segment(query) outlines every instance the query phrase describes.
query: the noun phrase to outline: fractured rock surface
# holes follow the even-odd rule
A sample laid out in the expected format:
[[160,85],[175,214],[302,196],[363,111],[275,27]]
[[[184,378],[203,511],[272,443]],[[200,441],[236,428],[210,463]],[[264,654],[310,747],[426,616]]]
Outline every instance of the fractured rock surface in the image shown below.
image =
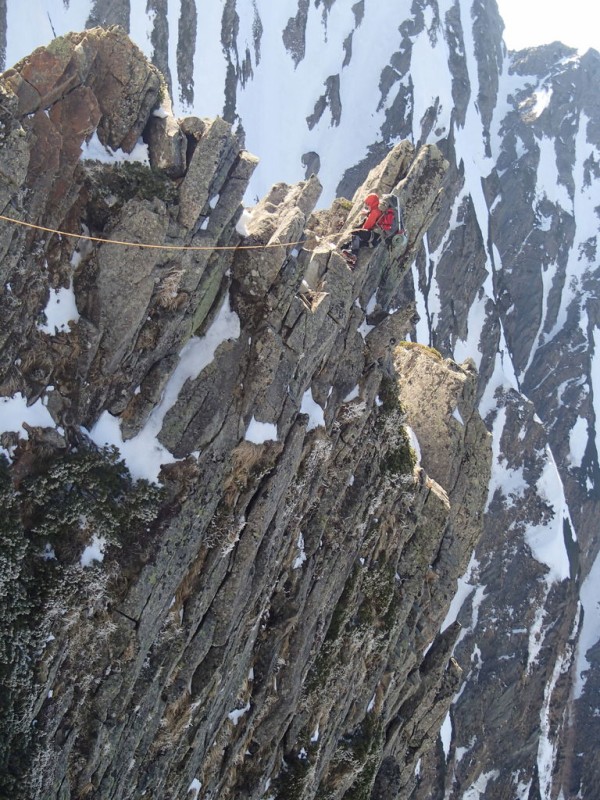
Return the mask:
[[[457,581],[479,536],[491,457],[488,436],[476,412],[476,371],[403,346],[415,309],[404,301],[403,277],[436,213],[447,163],[437,148],[398,144],[350,201],[313,214],[321,187],[314,177],[294,186],[279,184],[254,208],[244,233],[237,231],[244,190],[255,163],[224,120],[169,119],[159,126],[151,115],[160,103],[160,78],[120,30],[94,28],[37,51],[2,77],[6,137],[0,145],[0,169],[6,177],[2,214],[72,236],[2,222],[2,398],[13,404],[23,397],[40,415],[33,424],[3,433],[2,494],[7,512],[2,531],[3,597],[10,598],[1,643],[12,665],[6,685],[3,728],[8,734],[0,755],[5,791],[15,798],[175,798],[201,787],[203,797],[227,797],[410,797],[420,761],[432,748],[464,671],[451,653],[460,629],[456,623],[439,632]],[[363,253],[351,272],[335,247],[357,219],[365,192],[395,189],[415,220],[406,254],[394,260],[383,246]],[[122,448],[145,442],[137,479],[160,452],[159,484],[132,480],[114,454],[91,445],[100,435],[97,425],[119,425]],[[109,147],[132,149],[141,135],[149,143],[151,166],[97,163],[80,156],[92,131]],[[53,329],[50,301],[73,293],[78,316]],[[84,119],[69,112],[74,91],[86,99]],[[410,443],[407,422],[423,442],[420,464]],[[119,77],[126,64],[134,78],[130,95]],[[45,160],[35,151],[43,139]]]

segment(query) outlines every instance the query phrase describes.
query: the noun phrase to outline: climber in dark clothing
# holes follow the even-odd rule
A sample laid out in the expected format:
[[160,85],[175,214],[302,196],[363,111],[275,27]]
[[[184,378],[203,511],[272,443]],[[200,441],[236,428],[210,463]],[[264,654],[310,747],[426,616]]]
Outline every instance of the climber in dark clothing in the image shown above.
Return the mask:
[[379,195],[372,193],[365,198],[365,209],[366,216],[360,228],[354,229],[350,231],[350,239],[340,245],[340,252],[351,267],[356,263],[359,249],[365,246],[374,247],[380,242],[380,234],[376,229],[377,224],[382,214],[379,205]]

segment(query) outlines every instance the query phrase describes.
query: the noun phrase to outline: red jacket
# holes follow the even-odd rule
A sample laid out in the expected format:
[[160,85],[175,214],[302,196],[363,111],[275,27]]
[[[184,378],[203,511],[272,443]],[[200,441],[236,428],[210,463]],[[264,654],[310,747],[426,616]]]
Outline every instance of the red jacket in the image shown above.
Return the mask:
[[379,209],[379,196],[375,193],[370,193],[365,199],[365,206],[369,209],[369,213],[363,223],[362,228],[370,231],[374,228],[382,214],[382,213]]
[[370,212],[364,221],[362,225],[363,229],[372,230],[376,225],[383,213],[378,208],[373,208]]

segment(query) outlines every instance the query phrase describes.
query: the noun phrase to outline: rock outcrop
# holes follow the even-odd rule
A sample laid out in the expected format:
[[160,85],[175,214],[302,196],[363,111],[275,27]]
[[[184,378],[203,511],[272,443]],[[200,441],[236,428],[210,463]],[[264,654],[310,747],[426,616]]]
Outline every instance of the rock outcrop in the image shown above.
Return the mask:
[[[465,668],[466,685],[454,699],[439,746],[419,763],[419,793],[423,798],[558,796],[592,796],[598,783],[598,762],[592,743],[598,739],[597,690],[599,676],[596,616],[600,562],[596,520],[598,503],[597,342],[598,130],[598,53],[581,54],[559,43],[510,54],[502,42],[502,23],[495,0],[427,0],[382,13],[378,4],[337,0],[279,0],[275,5],[229,1],[220,8],[191,0],[175,5],[153,0],[81,0],[76,4],[87,25],[131,24],[132,33],[171,87],[177,114],[222,115],[263,159],[251,178],[251,196],[266,195],[272,180],[310,181],[297,195],[318,191],[311,174],[317,171],[328,202],[336,193],[350,197],[399,140],[435,143],[449,164],[438,207],[402,292],[392,288],[405,263],[386,270],[386,289],[398,297],[388,308],[404,308],[414,300],[419,318],[411,337],[460,362],[472,356],[478,368],[477,400],[494,439],[493,472],[482,537],[451,608],[464,627],[454,654]],[[152,163],[178,182],[187,171],[187,142],[200,141],[204,121],[153,117],[144,130]],[[176,337],[147,376],[140,361],[141,388],[123,411],[118,387],[107,387],[124,435],[134,440],[161,394],[177,350]],[[277,273],[278,256],[264,262],[268,282],[257,269],[238,294],[245,267],[238,253],[234,295],[256,324],[268,307],[254,302]],[[405,336],[402,316],[369,312],[369,359],[389,358],[389,340]],[[21,184],[30,148],[16,128],[4,153],[2,193]],[[330,286],[333,276],[326,247],[301,268],[305,300],[318,301],[325,272]],[[338,199],[328,213],[313,213],[305,246],[314,250],[316,239],[347,225],[348,205]],[[161,285],[161,303],[190,304],[202,321],[205,304],[178,285],[179,261],[175,258]],[[210,430],[208,412],[184,423],[212,437],[231,407],[205,389],[205,396],[221,414]],[[15,42],[26,42],[19,20],[26,6],[12,6],[7,52],[11,62]],[[409,230],[420,230],[421,203],[412,191],[404,195]],[[99,190],[93,208],[98,231],[107,222],[110,191]],[[161,416],[162,440],[175,443],[183,424],[169,414],[169,424]],[[64,3],[64,12],[50,11],[56,30],[69,30],[74,4]],[[271,419],[277,418],[282,395],[275,388],[261,395]],[[151,350],[159,328],[147,319],[141,343]],[[0,58],[7,40],[2,29],[7,9],[0,2]],[[323,405],[329,387],[313,382],[313,393]],[[262,229],[264,207],[253,222],[254,236]],[[273,146],[274,121],[286,147]],[[217,295],[204,284],[201,295],[208,304]],[[27,359],[23,363],[33,392],[35,376]],[[395,151],[410,167],[414,153]],[[48,364],[34,366],[43,383]],[[49,398],[49,406],[63,402],[58,391]],[[211,275],[217,283],[221,274],[211,261]],[[93,301],[81,324],[93,314]]]
[[[328,204],[337,193],[349,197],[393,150],[392,183],[441,156],[449,163],[434,209],[417,197],[420,180],[402,195],[413,243],[405,261],[387,266],[373,253],[358,304],[367,312],[365,351],[344,340],[338,375],[358,375],[366,363],[392,364],[391,341],[405,338],[410,302],[418,309],[410,336],[458,362],[473,357],[478,368],[478,405],[493,436],[493,469],[482,537],[462,578],[449,617],[464,625],[454,652],[467,676],[446,717],[438,745],[418,762],[419,798],[588,797],[598,786],[598,631],[595,621],[599,593],[597,365],[598,107],[598,56],[557,43],[512,54],[505,49],[496,0],[428,0],[382,13],[378,4],[340,0],[278,0],[277,4],[86,0],[58,5],[41,0],[37,37],[49,36],[77,25],[131,25],[131,34],[172,88],[174,120],[166,92],[159,88],[161,107],[142,125],[152,171],[138,164],[112,166],[77,160],[81,137],[97,127],[96,90],[118,100],[119,81],[88,93],[83,43],[63,76],[72,96],[44,81],[60,69],[65,54],[51,47],[38,64],[39,91],[21,85],[21,103],[56,90],[62,103],[21,122],[13,114],[13,94],[1,103],[2,136],[7,135],[1,166],[0,200],[11,214],[80,232],[127,236],[129,221],[144,241],[164,233],[166,244],[235,244],[238,202],[222,195],[237,182],[216,177],[238,151],[239,195],[257,161],[240,150],[241,136],[262,159],[245,194],[262,200],[249,226],[254,242],[266,241],[278,228],[300,234],[301,246],[264,251],[259,270],[255,252],[135,253],[140,296],[127,303],[129,275],[120,251],[81,244],[70,263],[73,241],[2,227],[5,288],[0,356],[3,396],[29,398],[28,425],[60,418],[70,448],[79,442],[78,419],[114,435],[117,416],[129,464],[152,429],[137,470],[158,473],[157,460],[179,458],[209,444],[239,411],[240,376],[235,365],[244,361],[240,336],[218,350],[239,348],[227,356],[233,367],[225,379],[213,361],[181,388],[180,347],[187,341],[184,362],[204,333],[209,362],[223,326],[236,335],[240,324],[281,330],[286,301],[279,268],[302,289],[293,309],[313,308],[325,330],[331,319],[345,321],[346,277],[326,246],[327,237],[351,224],[347,202],[339,197],[328,211],[309,211],[321,183]],[[295,413],[291,400],[283,414],[281,380],[291,373],[286,347],[322,346],[319,334],[306,329],[304,313],[278,356],[257,338],[252,363],[270,383],[253,390],[264,417],[246,400],[240,430],[263,419],[284,429]],[[27,51],[28,4],[0,4],[0,57],[8,68]],[[11,474],[28,476],[36,459],[28,449],[66,445],[47,429],[41,441],[32,428]],[[330,422],[341,392],[328,397],[333,367],[311,377],[311,391]],[[444,459],[465,418],[460,410],[449,422]],[[387,308],[370,305],[376,279],[381,281],[378,297],[396,295]],[[229,285],[238,316],[219,306]],[[138,82],[138,52],[122,54]],[[387,762],[389,781],[377,790],[392,793],[394,766]],[[304,177],[302,186],[268,188],[275,179],[292,183]],[[91,534],[73,538],[75,558]],[[20,614],[24,603],[11,594],[11,613]],[[403,139],[437,146],[415,151]],[[89,475],[94,460],[71,465]],[[7,434],[3,440],[10,453],[18,437]],[[154,280],[149,317],[142,316]],[[178,396],[177,409],[159,400]],[[137,120],[135,106],[122,119]],[[214,145],[222,166],[210,160]],[[396,287],[414,254],[413,267]],[[75,492],[72,507],[86,504]],[[144,75],[135,92],[141,102]],[[111,100],[101,112],[111,118]],[[223,119],[235,125],[239,142]]]
[[[491,455],[488,435],[476,411],[476,372],[431,352],[403,344],[415,311],[405,300],[401,281],[438,209],[446,162],[437,147],[400,143],[370,175],[351,202],[338,201],[329,211],[313,212],[321,187],[314,176],[295,186],[278,184],[255,208],[243,229],[241,199],[257,159],[246,153],[225,121],[152,115],[161,102],[161,78],[119,28],[97,29],[61,38],[3,74],[2,217],[0,239],[4,288],[0,297],[3,408],[12,416],[2,435],[2,569],[4,683],[1,764],[4,793],[15,798],[245,797],[408,798],[461,680],[462,668],[451,655],[460,627],[454,622],[440,631],[455,585],[481,532]],[[406,254],[393,260],[384,246],[364,253],[352,272],[335,247],[357,219],[364,192],[395,188],[414,221]],[[150,164],[93,162],[81,152],[94,133],[104,146],[132,151],[141,137],[148,143]],[[59,314],[71,297],[77,308]],[[117,442],[120,454],[101,445]]]

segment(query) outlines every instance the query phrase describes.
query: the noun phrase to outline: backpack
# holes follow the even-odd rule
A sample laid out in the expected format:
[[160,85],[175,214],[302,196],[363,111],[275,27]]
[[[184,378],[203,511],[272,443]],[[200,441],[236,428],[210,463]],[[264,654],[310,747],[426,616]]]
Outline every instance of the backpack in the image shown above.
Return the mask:
[[386,241],[397,233],[399,229],[399,223],[397,211],[391,206],[386,210],[384,211],[377,222],[377,225],[381,230],[383,237]]
[[377,223],[377,225],[381,232],[383,239],[390,250],[393,256],[400,256],[406,248],[408,242],[408,238],[404,226],[404,222],[402,212],[400,208],[398,198],[392,195],[384,195],[380,202],[380,207],[382,214]]

